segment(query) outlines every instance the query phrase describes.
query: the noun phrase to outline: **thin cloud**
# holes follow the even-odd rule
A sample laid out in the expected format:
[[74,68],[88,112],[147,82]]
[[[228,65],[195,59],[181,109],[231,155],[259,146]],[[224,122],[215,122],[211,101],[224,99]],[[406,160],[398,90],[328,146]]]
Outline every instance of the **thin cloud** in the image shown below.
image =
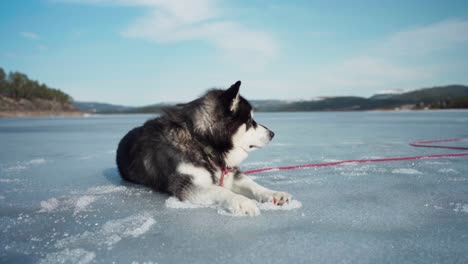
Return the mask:
[[39,39],[39,35],[33,32],[20,32],[20,34],[22,37],[35,40],[35,39]]
[[466,45],[468,42],[468,21],[464,20],[447,20],[429,25],[423,26],[400,32],[394,34],[385,39],[382,44],[377,47],[377,52],[381,53],[384,55],[394,55],[403,56],[424,55],[449,49],[459,45]]
[[468,48],[463,48],[468,42],[468,21],[460,20],[448,20],[394,33],[380,40],[364,52],[360,52],[355,56],[313,70],[306,79],[312,78],[311,82],[318,86],[328,90],[347,92],[349,94],[356,94],[356,90],[366,90],[370,94],[380,89],[411,88],[422,83],[430,86],[445,73],[447,64],[442,57],[438,60],[432,60],[439,53],[448,52],[461,47],[468,52]]
[[193,40],[202,41],[214,47],[223,53],[223,56],[231,58],[248,58],[263,61],[271,59],[277,56],[279,48],[274,39],[266,32],[249,28],[238,22],[227,19],[217,0],[193,0],[187,1],[175,0],[61,0],[58,2],[103,5],[119,5],[139,7],[149,9],[149,14],[137,19],[121,31],[121,35],[126,38],[136,38],[158,43],[167,43],[188,41]]
[[178,1],[172,2],[173,1],[157,6],[150,15],[139,19],[122,32],[123,36],[129,38],[140,38],[159,43],[178,42],[182,41],[195,40],[203,41],[224,52],[226,56],[233,57],[244,57],[260,59],[270,59],[275,57],[278,52],[278,48],[273,38],[267,33],[259,30],[249,29],[240,23],[223,19],[221,10],[211,1],[190,2],[194,8],[180,5]]

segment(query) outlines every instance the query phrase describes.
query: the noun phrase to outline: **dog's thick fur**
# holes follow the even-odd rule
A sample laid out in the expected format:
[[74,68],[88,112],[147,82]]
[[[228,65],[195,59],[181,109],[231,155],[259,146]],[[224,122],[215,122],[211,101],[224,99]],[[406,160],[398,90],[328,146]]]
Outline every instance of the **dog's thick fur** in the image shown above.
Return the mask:
[[[274,135],[272,131],[254,121],[252,107],[249,102],[239,95],[240,80],[226,90],[213,89],[209,91],[203,96],[191,102],[167,108],[160,117],[147,121],[144,125],[133,129],[125,135],[119,144],[116,159],[120,175],[126,180],[151,187],[155,190],[168,193],[180,199],[202,204],[219,204],[236,214],[256,215],[260,213],[256,204],[252,199],[262,202],[273,202],[279,206],[290,201],[291,196],[284,192],[276,192],[261,186],[242,173],[238,167],[247,156],[250,151],[267,145]],[[223,186],[218,185],[224,168],[233,168],[224,178]]]

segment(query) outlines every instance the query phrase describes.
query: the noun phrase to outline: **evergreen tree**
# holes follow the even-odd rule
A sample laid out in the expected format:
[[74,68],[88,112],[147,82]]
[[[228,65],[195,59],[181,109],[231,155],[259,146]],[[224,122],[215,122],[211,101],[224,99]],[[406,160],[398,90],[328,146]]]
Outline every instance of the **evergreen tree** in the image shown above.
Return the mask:
[[62,103],[69,103],[73,100],[70,96],[60,90],[51,88],[34,80],[30,80],[27,75],[19,72],[11,72],[7,75],[4,70],[0,66],[0,95],[8,97],[17,100],[23,99],[32,100],[39,99],[56,101]]

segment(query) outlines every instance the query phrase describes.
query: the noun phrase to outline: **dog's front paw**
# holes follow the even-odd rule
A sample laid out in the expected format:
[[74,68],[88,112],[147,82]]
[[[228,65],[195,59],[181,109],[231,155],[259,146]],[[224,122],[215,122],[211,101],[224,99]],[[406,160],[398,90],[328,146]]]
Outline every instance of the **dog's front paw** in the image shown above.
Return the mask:
[[254,201],[243,196],[238,195],[232,198],[229,205],[229,209],[233,214],[237,215],[241,215],[256,216],[260,215],[260,211]]
[[272,191],[274,192],[268,192],[270,193],[266,194],[266,201],[271,202],[276,205],[281,206],[290,202],[292,198],[292,197],[289,193],[283,192],[276,192]]

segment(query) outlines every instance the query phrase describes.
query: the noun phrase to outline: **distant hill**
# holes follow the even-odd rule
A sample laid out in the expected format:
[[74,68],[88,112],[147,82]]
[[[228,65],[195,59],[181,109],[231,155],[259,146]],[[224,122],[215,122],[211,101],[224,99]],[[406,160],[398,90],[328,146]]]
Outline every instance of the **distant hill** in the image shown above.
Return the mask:
[[129,111],[135,108],[135,107],[119,105],[105,103],[95,102],[91,102],[73,101],[73,106],[77,109],[84,112],[95,113],[116,112],[122,112]]
[[144,113],[157,113],[161,112],[163,108],[172,105],[167,103],[156,104],[140,107],[127,106],[110,104],[106,103],[92,102],[82,102],[78,101],[73,103],[74,106],[81,111],[90,113],[109,114],[117,114],[121,113],[121,114]]
[[125,112],[130,113],[159,113],[166,107],[171,106],[171,104],[163,103],[157,103],[159,104],[155,104],[141,107],[134,108],[127,111]]
[[[390,90],[389,93],[380,93],[368,98],[352,96],[328,97],[324,97],[313,100],[290,101],[280,100],[250,100],[256,111],[265,112],[281,112],[304,111],[349,111],[370,110],[423,109],[468,108],[468,86],[458,85],[449,85],[437,87],[424,88],[407,92],[403,92],[395,90]],[[170,104],[161,103],[140,107],[132,107],[100,103],[84,102],[74,102],[75,107],[83,111],[101,113],[159,113],[163,108],[172,105]]]
[[342,111],[365,110],[380,110],[409,109],[417,110],[418,109],[436,109],[459,108],[468,108],[468,86],[458,85],[449,85],[447,86],[425,88],[403,93],[381,94],[373,96],[369,98],[359,97],[331,97],[320,100],[308,101],[302,101],[287,103],[283,101],[275,105],[260,105],[257,108],[258,111],[265,111],[269,112],[274,111]]
[[6,74],[2,67],[0,69],[0,117],[32,116],[80,115],[81,114],[72,104],[72,97],[65,93],[57,89],[51,88],[46,85],[35,80],[29,79],[27,75],[19,72],[11,72]]
[[395,95],[389,98],[392,99],[398,100],[400,101],[417,103],[422,102],[433,102],[443,100],[451,100],[456,98],[468,96],[468,86],[458,85],[447,85],[449,86],[434,87],[430,88],[426,88]]

